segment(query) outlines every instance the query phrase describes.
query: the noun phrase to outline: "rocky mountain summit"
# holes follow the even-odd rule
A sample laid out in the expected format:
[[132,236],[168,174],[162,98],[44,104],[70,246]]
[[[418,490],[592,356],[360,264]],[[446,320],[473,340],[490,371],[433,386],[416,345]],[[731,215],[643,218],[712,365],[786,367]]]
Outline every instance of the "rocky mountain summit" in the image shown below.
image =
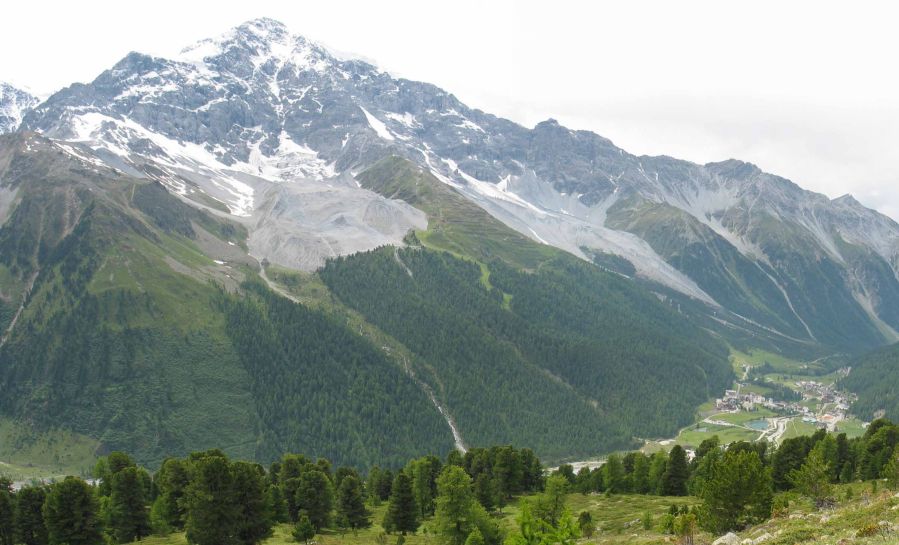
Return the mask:
[[38,104],[39,100],[37,97],[22,89],[19,89],[5,82],[0,82],[0,134],[12,132],[18,129],[25,114]]
[[853,352],[899,338],[899,225],[848,196],[833,200],[735,159],[702,165],[670,158],[631,155],[593,132],[571,130],[550,119],[531,129],[467,106],[449,93],[429,84],[397,78],[364,61],[339,59],[322,46],[294,34],[276,20],[258,19],[184,49],[176,59],[165,59],[132,53],[90,83],[71,85],[25,115],[22,126],[52,138],[85,144],[105,163],[128,174],[156,180],[195,205],[238,218],[250,229],[249,249],[255,257],[297,269],[314,270],[328,258],[400,241],[409,228],[424,229],[427,219],[410,205],[363,190],[353,176],[386,156],[397,155],[417,164],[522,234],[653,285],[663,292],[680,294],[702,303],[714,319],[761,328],[786,342],[827,346]]

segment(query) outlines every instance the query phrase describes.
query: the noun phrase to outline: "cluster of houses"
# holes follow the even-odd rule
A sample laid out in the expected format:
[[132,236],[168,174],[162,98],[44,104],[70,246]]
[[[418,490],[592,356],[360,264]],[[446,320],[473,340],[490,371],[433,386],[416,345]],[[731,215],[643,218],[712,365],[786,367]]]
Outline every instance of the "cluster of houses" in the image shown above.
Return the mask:
[[736,390],[726,390],[723,398],[715,399],[715,406],[716,410],[727,411],[750,411],[754,410],[756,405],[763,405],[771,400],[755,393],[741,393]]
[[805,380],[796,382],[797,387],[805,401],[812,399],[820,400],[818,412],[799,402],[791,401],[777,401],[752,392],[743,393],[738,390],[726,390],[723,397],[715,400],[715,410],[734,412],[755,410],[758,405],[777,412],[796,414],[801,417],[802,421],[830,431],[834,431],[838,422],[845,418],[853,399],[853,395],[839,391],[831,384],[825,384],[815,381]]

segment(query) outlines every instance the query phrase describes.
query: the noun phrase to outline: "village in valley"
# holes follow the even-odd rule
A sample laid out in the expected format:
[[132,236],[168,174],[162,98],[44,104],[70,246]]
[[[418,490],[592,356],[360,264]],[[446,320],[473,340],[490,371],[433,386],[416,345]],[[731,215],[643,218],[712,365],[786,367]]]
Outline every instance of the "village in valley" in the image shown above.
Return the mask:
[[851,408],[856,396],[839,388],[839,380],[852,372],[849,366],[827,366],[828,361],[801,362],[764,352],[746,354],[735,351],[731,358],[738,378],[731,389],[701,407],[695,423],[681,430],[676,438],[659,441],[647,441],[644,450],[651,451],[677,444],[684,446],[689,455],[703,440],[716,435],[722,443],[765,440],[778,445],[785,438],[811,434],[820,428],[832,433],[845,433],[850,437],[862,435],[868,423],[863,422],[852,415]]

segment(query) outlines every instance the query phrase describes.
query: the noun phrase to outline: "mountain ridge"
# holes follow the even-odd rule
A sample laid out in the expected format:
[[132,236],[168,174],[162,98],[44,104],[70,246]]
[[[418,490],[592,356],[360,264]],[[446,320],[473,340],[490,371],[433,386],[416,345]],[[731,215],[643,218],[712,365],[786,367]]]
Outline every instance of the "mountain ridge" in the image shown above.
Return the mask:
[[[890,309],[899,302],[899,224],[846,198],[830,199],[734,158],[702,165],[661,156],[634,156],[593,132],[569,130],[550,118],[531,129],[467,106],[451,94],[432,85],[391,76],[362,60],[341,60],[272,19],[258,19],[188,47],[173,60],[132,53],[89,84],[65,88],[26,116],[22,126],[58,138],[80,141],[99,151],[104,160],[127,172],[153,178],[190,200],[213,204],[264,227],[267,239],[281,232],[256,216],[255,204],[270,186],[342,182],[353,192],[352,175],[392,154],[415,162],[523,235],[587,259],[596,252],[614,254],[630,262],[638,276],[706,303],[712,315],[727,310],[727,319],[740,324],[757,323],[781,335],[854,353],[899,338],[899,318]],[[255,254],[285,266],[313,270],[329,258],[400,240],[395,234],[372,235],[372,222],[356,218],[353,233],[340,233],[302,258],[288,245],[258,249]],[[815,291],[833,290],[835,305],[821,306]],[[393,233],[412,226],[408,219],[400,219]],[[816,274],[812,265],[824,260],[826,273]],[[324,197],[330,214],[339,213],[332,199]],[[697,262],[705,260],[716,271],[710,275]],[[311,241],[312,231],[294,238]]]

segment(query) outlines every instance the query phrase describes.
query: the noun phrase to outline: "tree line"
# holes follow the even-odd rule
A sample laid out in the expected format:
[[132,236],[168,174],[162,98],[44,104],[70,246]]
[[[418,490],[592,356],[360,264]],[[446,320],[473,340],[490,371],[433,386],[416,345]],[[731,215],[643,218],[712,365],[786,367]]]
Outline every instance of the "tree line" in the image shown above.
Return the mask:
[[[745,528],[786,510],[791,499],[801,494],[821,509],[836,503],[833,485],[861,480],[886,481],[890,488],[899,490],[899,426],[882,419],[871,422],[863,436],[851,439],[820,430],[813,435],[785,439],[776,449],[763,442],[735,442],[724,447],[714,435],[690,453],[677,444],[668,452],[611,454],[600,468],[575,470],[564,464],[548,476],[533,451],[504,446],[450,452],[444,459],[434,456],[415,457],[400,468],[371,467],[365,475],[348,466],[333,468],[329,460],[288,453],[266,468],[256,463],[230,460],[220,449],[193,453],[185,458],[168,458],[153,476],[124,453],[114,452],[98,461],[92,484],[73,476],[49,485],[33,485],[14,492],[9,481],[0,482],[0,545],[90,545],[127,543],[150,535],[184,531],[189,543],[200,545],[254,545],[270,535],[275,524],[290,524],[295,540],[306,542],[325,529],[351,533],[378,523],[386,532],[401,535],[417,532],[424,521],[450,545],[527,545],[539,543],[571,543],[596,529],[588,511],[575,516],[567,510],[565,499],[568,492],[694,496],[699,502],[690,508],[672,509],[659,524],[665,531],[688,537],[698,526],[716,534]],[[505,533],[491,516],[517,497],[520,507],[514,530]],[[374,520],[372,507],[386,503],[382,520]]]
[[[697,497],[702,502],[688,513],[697,524],[716,534],[741,528],[767,520],[771,515],[786,508],[785,497],[777,492],[793,491],[811,500],[818,508],[835,504],[833,484],[885,479],[892,488],[899,488],[899,427],[886,419],[879,419],[869,424],[863,436],[849,439],[845,433],[829,434],[822,429],[811,435],[784,439],[777,448],[771,449],[768,442],[735,442],[723,447],[716,436],[704,440],[695,451],[690,461],[683,446],[675,445],[668,453],[661,451],[649,455],[639,452],[609,455],[602,467],[593,469],[583,468],[576,473],[570,465],[561,465],[555,474],[564,478],[573,490],[585,493],[623,493]],[[678,519],[671,517],[669,528]]]
[[[503,535],[487,513],[518,494],[532,494],[544,488],[543,466],[531,450],[501,446],[473,449],[463,454],[454,450],[443,460],[435,456],[416,458],[396,470],[373,467],[363,477],[356,469],[344,466],[333,469],[330,460],[288,453],[266,468],[257,463],[231,460],[218,449],[192,453],[185,458],[170,458],[152,475],[125,453],[114,452],[98,460],[91,483],[75,476],[48,485],[36,484],[14,491],[9,480],[0,481],[0,545],[90,545],[130,543],[148,536],[184,532],[189,543],[200,545],[254,545],[270,535],[275,524],[290,523],[296,540],[305,542],[326,528],[353,532],[379,522],[387,533],[405,534],[416,531],[424,519],[432,518],[442,533],[461,545],[475,529],[485,545],[499,545]],[[384,520],[373,521],[370,506],[388,502]]]

